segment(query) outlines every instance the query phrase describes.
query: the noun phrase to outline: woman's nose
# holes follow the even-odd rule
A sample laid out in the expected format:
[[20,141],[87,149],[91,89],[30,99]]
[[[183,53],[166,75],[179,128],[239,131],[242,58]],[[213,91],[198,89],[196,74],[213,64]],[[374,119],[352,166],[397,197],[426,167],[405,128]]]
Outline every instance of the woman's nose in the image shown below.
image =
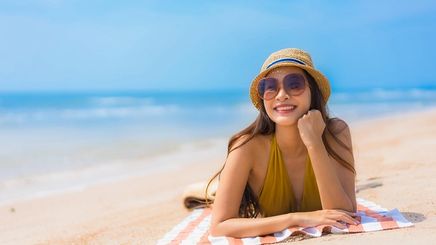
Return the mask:
[[283,87],[280,87],[278,92],[276,96],[276,99],[280,100],[284,100],[289,98],[289,96]]

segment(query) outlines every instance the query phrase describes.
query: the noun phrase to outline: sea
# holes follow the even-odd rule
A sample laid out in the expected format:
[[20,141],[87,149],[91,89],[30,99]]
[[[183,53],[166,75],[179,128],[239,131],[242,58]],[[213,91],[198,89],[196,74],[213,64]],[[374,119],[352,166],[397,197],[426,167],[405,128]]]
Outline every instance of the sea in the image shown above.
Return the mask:
[[[30,92],[0,92],[0,205],[72,190],[81,190],[93,184],[116,180],[136,175],[144,175],[165,167],[169,155],[177,155],[182,151],[195,157],[195,149],[200,141],[217,144],[224,153],[230,136],[244,128],[254,121],[258,112],[252,105],[248,96],[248,91],[240,89],[228,89],[226,90],[169,91],[97,91],[75,92],[62,91]],[[333,91],[328,104],[330,116],[342,118],[351,124],[378,117],[425,109],[436,106],[436,88],[387,89],[377,88]]]

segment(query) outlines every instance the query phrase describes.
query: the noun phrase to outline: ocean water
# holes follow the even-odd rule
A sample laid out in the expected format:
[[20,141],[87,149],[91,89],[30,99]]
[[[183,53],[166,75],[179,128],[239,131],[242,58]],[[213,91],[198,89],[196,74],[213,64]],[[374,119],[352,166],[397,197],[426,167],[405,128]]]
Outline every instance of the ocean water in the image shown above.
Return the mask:
[[[0,173],[0,203],[6,203],[13,200],[34,197],[71,189],[79,189],[96,182],[124,177],[133,174],[142,174],[163,166],[166,162],[158,160],[160,156],[176,155],[187,149],[195,142],[214,139],[222,139],[214,141],[224,152],[228,137],[250,124],[256,118],[257,112],[251,104],[246,90],[223,90],[217,91],[161,92],[32,92],[0,93]],[[376,89],[345,91],[333,91],[328,105],[330,114],[344,119],[349,122],[356,122],[388,114],[396,114],[436,106],[436,89],[413,88],[415,89]]]

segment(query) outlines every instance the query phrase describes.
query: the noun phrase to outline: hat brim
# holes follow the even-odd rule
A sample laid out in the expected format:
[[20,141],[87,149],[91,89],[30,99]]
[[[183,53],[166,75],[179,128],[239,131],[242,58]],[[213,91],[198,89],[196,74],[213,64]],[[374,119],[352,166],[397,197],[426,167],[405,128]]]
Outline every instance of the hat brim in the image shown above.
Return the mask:
[[250,97],[253,104],[260,111],[262,101],[260,97],[258,96],[257,87],[260,80],[265,77],[266,74],[272,70],[279,67],[286,67],[290,66],[294,67],[298,67],[308,72],[314,79],[316,81],[321,92],[325,103],[326,103],[330,95],[331,90],[330,89],[330,84],[328,80],[322,73],[315,69],[309,66],[288,62],[281,63],[272,66],[258,74],[252,81],[250,88]]

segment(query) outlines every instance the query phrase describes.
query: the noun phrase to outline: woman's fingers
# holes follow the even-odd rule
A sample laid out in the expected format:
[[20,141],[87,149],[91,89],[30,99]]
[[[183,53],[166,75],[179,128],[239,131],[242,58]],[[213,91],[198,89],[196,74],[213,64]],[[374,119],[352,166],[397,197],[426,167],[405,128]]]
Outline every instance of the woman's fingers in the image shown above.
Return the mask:
[[336,220],[346,222],[346,223],[356,225],[360,223],[359,221],[353,218],[349,215],[353,213],[347,214],[350,212],[343,211],[345,212],[340,212],[336,214],[335,214],[333,218]]
[[335,209],[333,210],[341,213],[344,213],[352,217],[357,215],[355,214],[357,213],[353,213],[348,211],[342,210],[337,210]]
[[355,213],[343,210],[335,210],[343,213],[344,213],[352,217],[357,217],[358,216],[357,213]]
[[357,220],[346,214],[342,214],[344,215],[339,216],[341,221],[345,222],[349,224],[357,225],[359,222]]
[[344,211],[345,213],[352,217],[354,217],[352,218],[359,216],[355,213],[349,212],[348,211]]
[[344,224],[336,221],[332,221],[328,224],[340,229],[344,229],[348,227]]

